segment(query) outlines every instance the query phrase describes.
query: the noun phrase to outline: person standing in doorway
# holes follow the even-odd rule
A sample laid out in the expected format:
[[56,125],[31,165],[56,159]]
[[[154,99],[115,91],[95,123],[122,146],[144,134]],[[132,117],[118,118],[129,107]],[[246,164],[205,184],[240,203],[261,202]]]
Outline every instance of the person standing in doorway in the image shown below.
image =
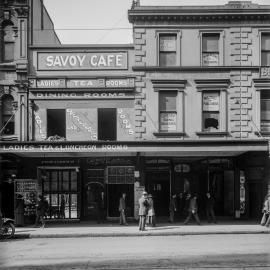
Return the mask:
[[171,196],[169,207],[169,222],[173,223],[174,222],[175,212],[177,211],[176,202],[176,194],[175,194]]
[[197,200],[197,196],[195,195],[194,194],[193,198],[190,199],[189,207],[188,211],[189,213],[185,221],[184,220],[184,225],[188,224],[189,221],[192,216],[194,217],[198,225],[201,225],[198,215],[198,209]]
[[45,201],[42,195],[39,195],[38,197],[38,201],[36,207],[36,214],[35,227],[39,227],[39,223],[41,223],[41,227],[44,228],[45,226],[44,216],[45,214]]
[[206,195],[206,212],[208,223],[210,223],[212,218],[212,221],[215,223],[217,223],[214,211],[214,206],[215,202],[213,197],[211,196],[210,192],[207,192]]
[[98,198],[97,203],[98,216],[97,214],[97,223],[104,223],[106,219],[106,208],[105,197],[105,193],[103,191],[99,194]]
[[126,212],[126,193],[123,193],[121,197],[120,196],[119,205],[120,218],[119,223],[121,225],[128,225],[126,221],[125,210]]
[[64,194],[61,195],[60,208],[60,218],[66,219],[65,218],[65,207],[66,203]]
[[263,215],[262,219],[261,220],[261,225],[264,226],[269,227],[270,225],[270,194],[266,195],[264,202],[262,211]]
[[147,215],[148,223],[150,226],[155,227],[156,225],[155,215],[154,204],[153,197],[150,193],[148,196],[148,202],[149,206],[148,207],[148,211]]
[[145,190],[142,194],[141,198],[139,200],[139,230],[141,231],[145,231],[146,217],[148,210],[149,203],[147,197],[147,193]]

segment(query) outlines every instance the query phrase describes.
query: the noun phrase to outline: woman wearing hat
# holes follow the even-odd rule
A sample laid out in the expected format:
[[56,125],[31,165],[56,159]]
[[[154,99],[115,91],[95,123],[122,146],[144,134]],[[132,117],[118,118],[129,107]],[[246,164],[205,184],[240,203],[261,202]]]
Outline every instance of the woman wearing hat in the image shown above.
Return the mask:
[[155,227],[156,223],[155,216],[154,204],[153,197],[150,193],[148,196],[148,212],[147,216],[148,224],[153,227]]

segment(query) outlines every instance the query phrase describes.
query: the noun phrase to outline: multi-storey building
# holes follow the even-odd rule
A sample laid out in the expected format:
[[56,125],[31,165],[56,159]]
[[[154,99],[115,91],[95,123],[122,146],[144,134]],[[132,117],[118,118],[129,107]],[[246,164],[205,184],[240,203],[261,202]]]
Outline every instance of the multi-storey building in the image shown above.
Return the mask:
[[[28,125],[28,82],[29,60],[29,45],[38,44],[61,44],[55,32],[53,24],[41,0],[34,1],[22,0],[4,0],[0,2],[0,141],[25,141],[29,140]],[[3,212],[8,215],[13,212],[13,201],[10,195],[14,192],[11,175],[17,175],[17,159],[12,150],[10,152],[0,156],[0,184],[3,196],[2,201],[6,201],[3,205]],[[8,178],[10,183],[8,185]]]
[[[19,114],[18,126],[26,132],[15,142],[0,142],[0,150],[4,158],[11,154],[16,159],[15,194],[22,192],[26,198],[36,192],[47,196],[51,209],[49,219],[95,219],[97,207],[97,197],[101,191],[105,191],[107,204],[107,217],[117,217],[119,198],[122,192],[127,192],[128,216],[137,218],[138,198],[144,189],[154,195],[157,216],[168,216],[169,199],[172,194],[198,194],[200,210],[203,216],[206,192],[210,191],[215,198],[215,209],[218,216],[241,218],[253,218],[259,216],[263,198],[269,188],[269,147],[270,123],[269,108],[270,72],[269,68],[270,54],[270,6],[257,5],[250,2],[230,2],[223,6],[181,6],[173,7],[141,6],[139,1],[135,1],[128,13],[128,17],[133,26],[134,45],[53,45],[30,43],[29,56],[28,84],[24,84],[26,95],[24,100],[27,105],[26,114]],[[59,213],[60,206],[65,204],[65,213]],[[27,190],[27,186],[35,189]]]

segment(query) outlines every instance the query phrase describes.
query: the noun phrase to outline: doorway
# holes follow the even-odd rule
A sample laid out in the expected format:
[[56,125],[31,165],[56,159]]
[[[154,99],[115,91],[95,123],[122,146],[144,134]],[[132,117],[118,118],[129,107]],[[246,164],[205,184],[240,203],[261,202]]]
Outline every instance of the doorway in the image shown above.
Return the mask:
[[146,174],[146,182],[145,186],[148,193],[153,195],[154,202],[155,208],[156,216],[168,216],[169,211],[170,191],[170,172],[171,171],[167,170],[162,171],[156,170],[152,171],[147,171]]

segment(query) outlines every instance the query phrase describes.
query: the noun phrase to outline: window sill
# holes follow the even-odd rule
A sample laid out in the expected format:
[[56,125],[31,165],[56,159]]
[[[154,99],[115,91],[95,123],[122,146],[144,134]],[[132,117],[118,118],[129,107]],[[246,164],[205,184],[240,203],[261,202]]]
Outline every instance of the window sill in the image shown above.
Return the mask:
[[197,132],[195,133],[199,136],[228,136],[229,134],[229,132],[225,131],[223,132]]
[[0,137],[0,141],[18,141],[18,135],[3,135],[1,136]]
[[182,137],[186,135],[186,133],[184,132],[157,132],[153,133],[154,136],[159,137]]

